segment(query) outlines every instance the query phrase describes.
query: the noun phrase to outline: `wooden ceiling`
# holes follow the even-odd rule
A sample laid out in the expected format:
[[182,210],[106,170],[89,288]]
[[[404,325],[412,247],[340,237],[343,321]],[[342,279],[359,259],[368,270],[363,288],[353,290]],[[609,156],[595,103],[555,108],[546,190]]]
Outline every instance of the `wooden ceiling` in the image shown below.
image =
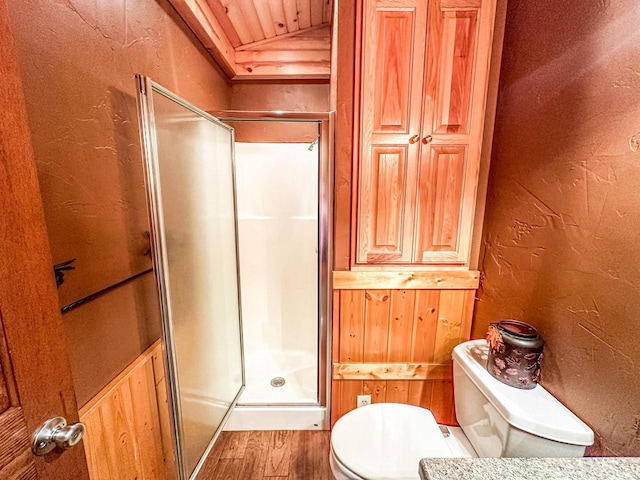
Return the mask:
[[276,79],[299,78],[328,79],[330,74],[331,24],[334,0],[170,0],[173,5],[228,76],[234,80],[253,79]]

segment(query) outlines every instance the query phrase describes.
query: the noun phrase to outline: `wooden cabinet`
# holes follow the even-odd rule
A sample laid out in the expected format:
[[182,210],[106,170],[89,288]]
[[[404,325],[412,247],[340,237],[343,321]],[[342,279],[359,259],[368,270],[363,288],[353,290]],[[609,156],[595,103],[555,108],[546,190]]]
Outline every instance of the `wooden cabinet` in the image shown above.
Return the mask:
[[[337,111],[335,188],[335,266],[332,279],[332,423],[356,406],[357,395],[370,394],[373,402],[401,402],[429,408],[440,423],[455,424],[452,381],[451,354],[455,345],[469,339],[476,290],[479,285],[476,244],[471,252],[474,217],[481,217],[482,203],[476,191],[484,191],[489,151],[483,151],[482,172],[479,176],[480,153],[485,117],[493,118],[506,0],[360,0],[339,3],[335,102]],[[491,59],[491,89],[487,87]],[[491,135],[490,123],[486,124],[486,135]]]
[[475,205],[486,98],[487,83],[495,13],[495,0],[364,0],[362,4],[362,27],[359,89],[360,95],[359,135],[354,137],[359,147],[359,160],[355,175],[357,186],[355,252],[355,265],[414,264],[443,264],[468,265]]

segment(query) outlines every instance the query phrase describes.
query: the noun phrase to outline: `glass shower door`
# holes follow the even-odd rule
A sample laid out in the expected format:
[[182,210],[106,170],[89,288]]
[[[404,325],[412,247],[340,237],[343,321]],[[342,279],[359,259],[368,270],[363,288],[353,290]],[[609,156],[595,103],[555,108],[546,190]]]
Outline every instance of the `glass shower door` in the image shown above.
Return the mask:
[[144,77],[139,76],[139,105],[145,157],[146,183],[151,218],[154,261],[162,309],[164,336],[175,430],[178,467],[181,480],[195,478],[225,420],[245,385],[242,348],[233,154],[233,129]]

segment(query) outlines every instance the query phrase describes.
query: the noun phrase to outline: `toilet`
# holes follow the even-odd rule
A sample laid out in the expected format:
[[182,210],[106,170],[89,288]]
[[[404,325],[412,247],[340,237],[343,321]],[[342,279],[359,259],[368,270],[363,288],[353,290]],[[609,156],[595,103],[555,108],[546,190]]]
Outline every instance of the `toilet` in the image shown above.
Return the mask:
[[520,390],[502,383],[491,376],[486,370],[488,348],[486,340],[472,340],[456,346],[453,352],[454,391],[456,416],[460,427],[439,426],[430,410],[405,404],[381,403],[358,408],[346,414],[337,421],[331,433],[330,464],[335,480],[414,480],[418,478],[418,463],[421,458],[464,457],[581,457],[594,439],[593,431],[540,385],[530,390]]

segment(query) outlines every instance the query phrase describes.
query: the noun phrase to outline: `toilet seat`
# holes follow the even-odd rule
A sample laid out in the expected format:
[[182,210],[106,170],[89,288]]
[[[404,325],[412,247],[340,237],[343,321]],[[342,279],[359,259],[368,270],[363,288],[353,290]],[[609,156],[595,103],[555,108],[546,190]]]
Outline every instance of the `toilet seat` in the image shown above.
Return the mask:
[[334,480],[366,480],[352,472],[346,467],[337,459],[335,454],[331,448],[329,461]]
[[363,478],[369,480],[389,480],[414,479],[418,478],[418,461],[425,457],[453,457],[431,412],[426,409],[404,404],[380,403],[360,408],[350,412],[336,422],[331,435],[331,449],[337,463],[349,479],[349,473],[354,478]]

